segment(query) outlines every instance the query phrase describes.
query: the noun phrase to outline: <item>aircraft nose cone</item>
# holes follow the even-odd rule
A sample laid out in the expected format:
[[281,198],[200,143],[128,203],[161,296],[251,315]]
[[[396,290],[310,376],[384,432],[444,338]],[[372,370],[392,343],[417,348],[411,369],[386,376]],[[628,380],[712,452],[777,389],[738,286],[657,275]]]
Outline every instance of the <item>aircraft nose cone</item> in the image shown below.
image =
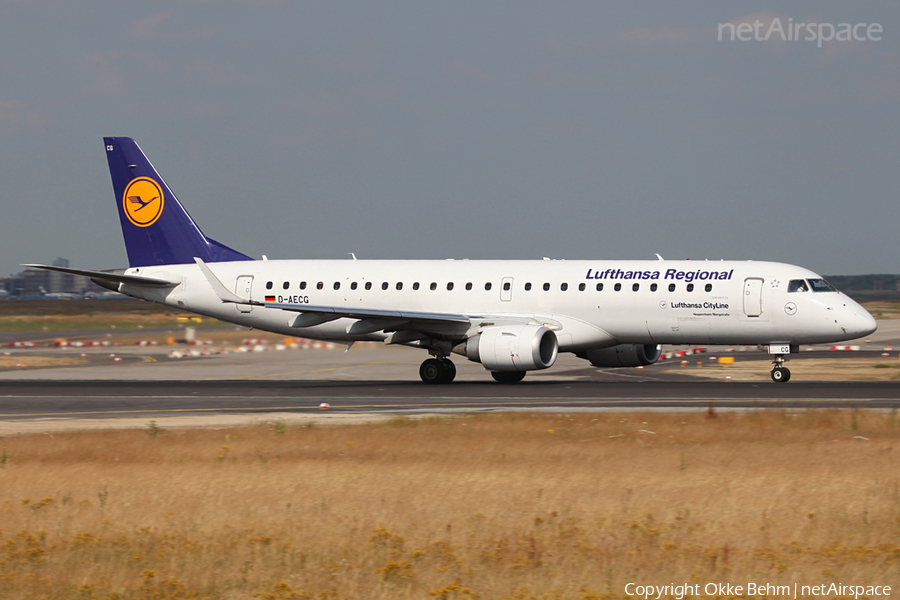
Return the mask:
[[867,336],[874,332],[877,328],[877,323],[870,313],[860,307],[859,310],[854,311],[848,323],[848,329],[847,333],[856,337],[862,337]]

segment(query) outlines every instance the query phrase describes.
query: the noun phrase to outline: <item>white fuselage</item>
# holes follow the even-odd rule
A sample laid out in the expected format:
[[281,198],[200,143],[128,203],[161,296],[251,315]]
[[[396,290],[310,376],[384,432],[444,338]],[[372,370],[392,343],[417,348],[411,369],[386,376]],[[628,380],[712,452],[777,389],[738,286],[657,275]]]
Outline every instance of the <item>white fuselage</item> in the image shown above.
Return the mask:
[[817,274],[800,267],[779,263],[746,261],[458,260],[271,260],[212,263],[207,265],[227,288],[252,301],[296,305],[296,310],[223,303],[196,265],[169,265],[128,269],[125,273],[181,281],[175,288],[157,289],[121,284],[121,292],[249,327],[285,334],[334,341],[385,340],[388,333],[355,327],[359,320],[345,317],[312,326],[295,326],[303,305],[459,314],[472,319],[468,334],[452,333],[463,338],[504,319],[529,320],[555,330],[561,352],[574,352],[623,344],[802,344],[836,342],[864,336],[875,330],[875,321],[863,307],[837,291],[788,291],[790,281],[821,279]]

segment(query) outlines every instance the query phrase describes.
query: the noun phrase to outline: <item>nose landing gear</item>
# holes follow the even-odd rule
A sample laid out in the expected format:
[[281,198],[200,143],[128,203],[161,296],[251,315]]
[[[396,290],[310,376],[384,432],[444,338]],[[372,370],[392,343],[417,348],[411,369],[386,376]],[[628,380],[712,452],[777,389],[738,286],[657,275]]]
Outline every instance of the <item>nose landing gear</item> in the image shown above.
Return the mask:
[[783,354],[776,354],[773,363],[775,365],[771,372],[771,377],[773,381],[783,383],[789,381],[791,376],[790,370],[783,366],[785,359]]

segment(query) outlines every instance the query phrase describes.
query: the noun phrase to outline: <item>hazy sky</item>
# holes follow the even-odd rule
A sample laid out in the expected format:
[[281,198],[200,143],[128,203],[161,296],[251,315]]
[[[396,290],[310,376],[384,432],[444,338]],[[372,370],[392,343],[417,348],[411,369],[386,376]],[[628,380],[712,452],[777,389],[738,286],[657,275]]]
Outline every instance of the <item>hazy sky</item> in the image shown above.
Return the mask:
[[[4,0],[0,8],[0,274],[19,272],[19,264],[68,257],[77,268],[110,268],[128,266],[101,137],[133,136],[207,235],[250,255],[274,258],[383,258],[640,258],[748,259],[792,262],[826,274],[897,273],[900,220],[900,2],[886,1],[692,2],[375,1],[181,0],[136,1]],[[758,22],[762,34],[774,23],[860,24],[881,26],[880,40],[833,41],[782,40],[776,29],[767,41],[718,39],[719,25]]]

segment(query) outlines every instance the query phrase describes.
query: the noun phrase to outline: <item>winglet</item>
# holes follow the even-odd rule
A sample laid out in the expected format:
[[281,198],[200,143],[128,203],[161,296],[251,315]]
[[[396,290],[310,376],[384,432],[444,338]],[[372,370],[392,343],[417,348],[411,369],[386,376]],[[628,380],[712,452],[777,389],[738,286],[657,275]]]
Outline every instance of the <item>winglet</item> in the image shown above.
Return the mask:
[[202,259],[194,257],[195,261],[220,300],[224,303],[231,303],[249,305],[255,305],[262,306],[263,303],[253,301],[241,297],[229,291],[215,275]]

